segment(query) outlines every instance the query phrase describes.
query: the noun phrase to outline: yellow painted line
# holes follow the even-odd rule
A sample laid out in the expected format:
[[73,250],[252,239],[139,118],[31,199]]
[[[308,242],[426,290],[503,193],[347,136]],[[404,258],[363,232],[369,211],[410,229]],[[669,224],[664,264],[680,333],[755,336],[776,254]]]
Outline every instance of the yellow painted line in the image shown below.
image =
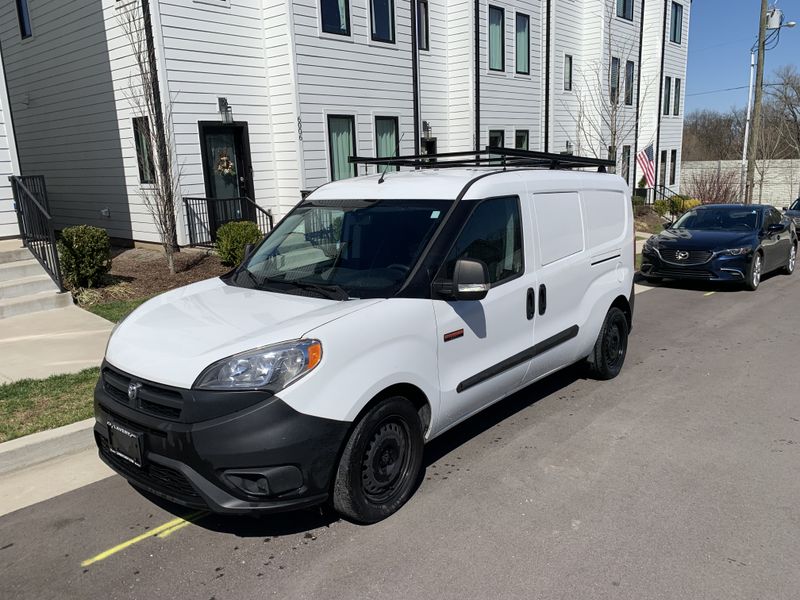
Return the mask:
[[157,534],[157,537],[161,539],[165,538],[179,530],[193,523],[189,521],[185,521],[169,529],[163,531]]
[[97,555],[82,562],[80,566],[85,567],[105,559],[129,547],[146,539],[156,536],[161,537],[165,537],[174,531],[184,527],[194,522],[207,515],[207,511],[199,511],[189,515],[185,518],[177,518],[152,529],[140,535],[119,544]]
[[715,291],[711,291],[711,292],[706,293],[703,295],[707,297],[712,295],[716,293]]

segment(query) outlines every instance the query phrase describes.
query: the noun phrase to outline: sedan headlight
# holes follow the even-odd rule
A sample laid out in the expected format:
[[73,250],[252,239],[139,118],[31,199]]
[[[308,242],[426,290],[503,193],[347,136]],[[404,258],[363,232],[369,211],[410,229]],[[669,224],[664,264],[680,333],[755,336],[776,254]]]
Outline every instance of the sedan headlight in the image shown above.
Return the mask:
[[720,251],[717,254],[725,256],[739,256],[748,254],[752,249],[751,245],[743,247],[728,249]]
[[213,364],[203,371],[197,380],[194,387],[207,390],[239,390],[268,389],[274,391],[283,389],[315,368],[322,359],[322,344],[317,340],[310,339],[284,342],[255,349],[226,358]]

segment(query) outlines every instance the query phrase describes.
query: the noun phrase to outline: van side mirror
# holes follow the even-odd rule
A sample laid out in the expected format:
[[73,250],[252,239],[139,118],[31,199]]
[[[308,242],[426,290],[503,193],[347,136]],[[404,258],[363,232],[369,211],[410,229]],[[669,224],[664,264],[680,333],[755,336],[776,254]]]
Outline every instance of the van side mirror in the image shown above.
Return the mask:
[[454,300],[473,301],[481,300],[486,297],[490,287],[488,268],[484,262],[476,259],[468,259],[464,258],[457,261],[455,266],[452,287],[452,296]]

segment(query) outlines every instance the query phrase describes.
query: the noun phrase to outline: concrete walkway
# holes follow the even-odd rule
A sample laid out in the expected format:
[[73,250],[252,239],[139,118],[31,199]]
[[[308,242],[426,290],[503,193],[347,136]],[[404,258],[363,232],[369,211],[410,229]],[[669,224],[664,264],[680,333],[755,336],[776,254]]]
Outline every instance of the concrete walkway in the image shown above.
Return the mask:
[[0,363],[0,384],[27,378],[44,378],[50,375],[77,372],[88,367],[99,366],[103,358],[107,341],[114,324],[76,306],[67,307],[6,318],[0,321],[0,355],[3,359]]

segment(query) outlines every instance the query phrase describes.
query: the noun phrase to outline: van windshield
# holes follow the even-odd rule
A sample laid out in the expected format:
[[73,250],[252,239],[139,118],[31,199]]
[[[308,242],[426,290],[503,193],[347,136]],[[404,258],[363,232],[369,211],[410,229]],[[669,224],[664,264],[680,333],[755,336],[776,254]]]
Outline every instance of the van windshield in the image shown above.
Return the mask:
[[320,200],[303,202],[276,227],[231,279],[230,284],[292,294],[335,299],[389,297],[398,291],[437,227],[453,202],[446,200],[385,200],[375,201],[353,200]]

